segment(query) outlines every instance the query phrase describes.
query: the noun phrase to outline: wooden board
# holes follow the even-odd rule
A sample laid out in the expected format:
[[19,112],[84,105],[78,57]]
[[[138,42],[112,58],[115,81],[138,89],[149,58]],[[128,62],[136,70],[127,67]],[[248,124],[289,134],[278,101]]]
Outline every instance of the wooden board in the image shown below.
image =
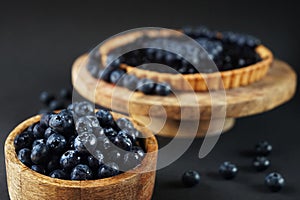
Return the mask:
[[[122,87],[118,87],[100,80],[93,78],[86,69],[85,65],[87,57],[87,53],[77,59],[74,64],[72,70],[72,80],[74,88],[85,98],[98,104],[105,107],[112,108],[112,103],[115,111],[137,115],[148,116],[150,109],[162,107],[165,109],[157,109],[156,112],[152,112],[153,116],[158,117],[167,115],[168,118],[179,120],[187,120],[200,119],[194,114],[195,108],[200,107],[200,111],[201,120],[211,118],[211,97],[209,93],[205,92],[196,92],[198,105],[190,105],[179,101],[173,94],[165,97],[150,95],[145,95],[139,92],[132,92]],[[263,79],[250,85],[233,89],[226,90],[226,101],[217,101],[217,109],[222,115],[226,110],[226,116],[230,118],[236,118],[256,114],[270,110],[282,104],[291,99],[295,92],[296,86],[296,75],[292,68],[286,63],[279,60],[275,60],[268,73]],[[192,92],[180,92],[178,95],[180,99],[186,99],[193,98]],[[217,90],[214,94],[218,95]]]

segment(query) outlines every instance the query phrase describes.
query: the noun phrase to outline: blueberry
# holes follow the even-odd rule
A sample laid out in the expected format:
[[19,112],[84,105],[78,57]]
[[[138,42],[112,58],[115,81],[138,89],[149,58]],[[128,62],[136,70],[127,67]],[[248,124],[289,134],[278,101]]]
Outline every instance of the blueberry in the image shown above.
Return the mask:
[[71,100],[72,96],[72,90],[68,88],[64,88],[60,90],[60,97],[67,100]]
[[57,100],[52,100],[49,105],[49,108],[52,110],[59,110],[64,108],[65,107],[64,102],[64,101],[59,99]]
[[79,135],[75,138],[74,145],[75,150],[76,150],[80,153],[86,153],[94,151],[97,146],[97,139],[95,135],[94,134],[84,133],[80,135]]
[[18,154],[18,158],[21,162],[27,166],[31,166],[32,162],[30,157],[31,153],[31,150],[27,148],[24,148],[20,150]]
[[117,84],[118,82],[125,73],[123,70],[119,69],[115,70],[110,74],[110,82],[114,84]]
[[50,135],[57,133],[58,132],[56,132],[50,127],[46,129],[44,133],[44,138],[47,139],[48,139]]
[[130,139],[132,144],[135,144],[136,140],[136,131],[133,127],[133,129],[128,129],[130,130],[126,129],[122,130],[117,134],[120,134],[125,136],[129,138]]
[[258,143],[255,147],[255,151],[257,155],[259,155],[266,156],[270,154],[272,150],[272,145],[270,144],[266,141],[262,141]]
[[114,176],[119,174],[119,166],[115,163],[106,163],[108,164],[103,164],[99,167],[98,172],[98,178],[106,178]]
[[115,123],[113,117],[110,112],[106,110],[100,109],[100,110],[96,112],[96,116],[99,121],[101,126],[104,127],[114,127],[115,125]]
[[73,134],[74,134],[74,123],[72,114],[67,110],[62,110],[60,113],[52,115],[52,116],[49,122],[49,126],[55,131],[65,136],[69,136]]
[[48,163],[47,162],[46,168],[48,172],[52,172],[53,170],[61,168],[60,167],[60,157],[56,155],[52,156],[52,157]]
[[265,183],[268,188],[273,192],[277,192],[281,190],[284,186],[285,185],[285,181],[281,174],[274,172],[269,174],[265,177]]
[[111,148],[111,143],[108,137],[104,136],[102,137],[98,137],[97,140],[97,149],[99,149],[103,151],[106,151]]
[[132,169],[139,165],[140,164],[143,157],[144,156],[137,152],[128,152],[124,154],[124,166],[126,170]]
[[125,118],[120,118],[116,120],[116,122],[117,126],[121,129],[125,129],[130,130],[128,129],[133,129],[134,127],[132,123],[129,119]]
[[139,80],[137,85],[137,89],[145,94],[152,94],[154,91],[155,86],[155,82],[149,79],[145,78]]
[[60,159],[60,165],[62,168],[67,170],[73,168],[81,162],[81,158],[78,152],[74,150],[69,150],[63,154]]
[[87,163],[89,167],[93,170],[98,169],[100,165],[101,161],[100,161],[97,159],[92,155],[91,155],[87,157]]
[[121,78],[122,83],[121,85],[132,91],[135,91],[137,87],[138,79],[136,76],[132,75],[128,74],[130,75],[124,75],[122,79]]
[[267,169],[270,165],[270,161],[265,157],[256,157],[253,162],[252,164],[253,166],[256,170],[257,171],[263,171]]
[[37,139],[39,139],[43,137],[44,136],[45,128],[39,123],[37,123],[34,127],[32,132],[34,137]]
[[222,164],[221,165],[219,169],[219,174],[225,179],[232,179],[237,175],[238,169],[235,165],[229,162],[225,162]]
[[132,147],[132,143],[130,139],[124,135],[118,135],[114,138],[113,142],[116,146],[126,151],[130,151]]
[[49,149],[54,152],[57,153],[64,151],[66,147],[67,143],[65,137],[59,134],[55,133],[51,135],[50,134],[49,138],[48,138],[46,143]]
[[45,144],[45,139],[38,139],[34,141],[32,145],[32,148],[34,148],[34,146],[41,144]]
[[116,149],[114,150],[110,150],[112,151],[108,152],[107,157],[108,161],[112,162],[119,163],[120,159],[122,158],[122,154]]
[[41,91],[40,98],[39,96],[41,102],[47,105],[52,101],[55,99],[54,95],[51,94],[45,91],[43,91],[42,93]]
[[17,152],[21,149],[24,148],[31,148],[32,144],[34,140],[34,137],[32,133],[27,131],[26,131],[22,133],[18,135],[17,135],[14,141],[14,146]]
[[58,169],[53,171],[48,175],[52,178],[65,179],[67,178],[67,174],[62,170]]
[[71,150],[75,150],[74,144],[75,140],[75,139],[77,136],[78,135],[73,135],[69,137],[67,144],[67,148]]
[[44,113],[41,117],[40,121],[40,125],[44,128],[48,128],[49,126],[49,121],[52,115],[52,113]]
[[165,83],[157,83],[155,89],[155,94],[162,96],[166,96],[170,94],[171,92],[171,88],[169,84]]
[[102,131],[103,129],[103,134],[108,137],[114,137],[118,134],[117,131],[116,131],[112,128],[103,128]]
[[93,176],[92,170],[86,165],[80,164],[73,168],[73,169],[70,176],[71,180],[90,180],[94,177]]
[[31,168],[32,170],[37,172],[41,174],[45,174],[46,172],[43,166],[41,165],[32,165]]
[[74,106],[74,114],[78,117],[90,115],[93,115],[94,113],[94,108],[92,104],[86,101],[81,101],[83,102],[76,103]]
[[113,68],[107,67],[107,68],[99,70],[98,77],[98,78],[107,82],[110,82],[110,76],[113,70]]
[[48,158],[49,154],[49,149],[47,145],[42,143],[40,144],[39,144],[33,147],[31,154],[31,159],[33,163],[37,164],[41,164],[46,162]]
[[197,171],[193,170],[189,170],[187,171],[183,174],[182,179],[183,184],[187,187],[192,187],[198,184],[199,184],[200,180],[200,175]]

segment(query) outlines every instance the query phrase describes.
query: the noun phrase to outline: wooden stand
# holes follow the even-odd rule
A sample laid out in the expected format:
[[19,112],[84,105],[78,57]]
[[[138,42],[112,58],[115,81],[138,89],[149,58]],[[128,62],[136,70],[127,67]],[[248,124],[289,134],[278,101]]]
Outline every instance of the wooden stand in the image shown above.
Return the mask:
[[[151,112],[151,120],[160,121],[162,117],[167,116],[167,119],[158,134],[165,136],[172,137],[177,134],[181,137],[189,137],[188,130],[183,133],[177,133],[179,125],[183,120],[187,126],[195,120],[199,120],[199,115],[194,115],[195,110],[200,109],[200,121],[197,136],[202,137],[207,134],[212,135],[218,133],[212,126],[208,133],[207,131],[210,123],[223,119],[216,116],[211,120],[211,93],[205,92],[199,92],[195,93],[187,92],[180,92],[177,96],[171,95],[166,97],[149,95],[145,95],[139,92],[134,92],[130,91],[125,88],[116,86],[94,78],[90,75],[85,66],[87,55],[83,55],[76,60],[72,69],[72,80],[74,88],[85,98],[107,108],[111,108],[115,111],[125,113],[129,113],[134,120],[147,124],[149,123],[149,113],[154,107],[155,112]],[[295,92],[296,86],[296,75],[292,68],[284,62],[279,60],[275,60],[268,73],[263,79],[250,85],[233,89],[226,90],[226,101],[217,101],[219,113],[226,113],[226,118],[224,122],[223,132],[229,130],[234,124],[235,118],[258,114],[272,109],[286,102],[291,99]],[[197,98],[197,105],[189,105],[182,102],[178,102],[178,98],[188,99],[193,97],[195,94]],[[155,109],[161,107],[165,109]]]

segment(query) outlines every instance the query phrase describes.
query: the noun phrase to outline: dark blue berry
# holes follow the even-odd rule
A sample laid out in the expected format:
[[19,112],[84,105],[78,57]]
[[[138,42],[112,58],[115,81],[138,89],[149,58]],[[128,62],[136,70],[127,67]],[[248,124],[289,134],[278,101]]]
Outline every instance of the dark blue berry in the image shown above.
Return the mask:
[[81,158],[78,152],[74,150],[69,150],[63,154],[60,159],[60,164],[62,168],[67,170],[70,169],[74,168],[77,165],[81,162]]
[[162,96],[166,96],[170,94],[171,92],[171,88],[169,84],[165,83],[157,83],[155,87],[155,94]]
[[48,175],[52,178],[65,179],[67,178],[67,174],[62,170],[58,169],[53,171]]
[[134,127],[132,123],[129,119],[125,118],[120,118],[116,120],[116,122],[117,126],[121,129],[125,129],[130,130],[128,129],[133,129]]
[[86,153],[94,151],[97,146],[97,139],[95,135],[94,134],[84,133],[82,134],[77,136],[74,141],[74,146],[75,150],[76,150],[80,153]]
[[106,163],[108,164],[103,164],[99,167],[98,174],[98,178],[106,178],[114,176],[119,174],[119,166],[115,163]]
[[137,85],[137,89],[145,94],[153,94],[155,87],[156,83],[155,85],[155,82],[149,79],[145,78],[139,80]]
[[273,192],[277,192],[281,190],[284,186],[285,185],[285,181],[281,174],[273,172],[273,173],[268,174],[265,178],[265,183],[268,188]]
[[49,121],[52,115],[52,113],[44,113],[41,117],[40,121],[40,125],[44,128],[48,128],[49,126]]
[[141,162],[143,157],[144,156],[137,152],[128,152],[124,154],[124,166],[126,171],[130,169],[132,169],[139,165]]
[[72,90],[68,88],[64,88],[60,90],[60,97],[67,100],[71,100],[72,96]]
[[235,165],[229,162],[225,162],[222,164],[221,165],[219,169],[219,174],[225,179],[232,179],[237,175],[238,169]]
[[70,176],[71,180],[90,180],[94,177],[93,176],[92,170],[86,165],[80,164],[78,165],[72,169],[71,174]]
[[132,143],[130,139],[124,135],[118,135],[114,138],[113,142],[116,146],[126,151],[130,151],[132,147]]
[[189,170],[187,171],[183,174],[182,179],[183,184],[187,187],[192,187],[198,184],[199,184],[200,180],[200,175],[197,171],[193,170]]
[[100,110],[96,112],[96,117],[98,118],[99,122],[102,127],[114,127],[115,125],[115,123],[113,117],[110,112],[106,110],[100,109]]
[[98,74],[98,78],[103,80],[107,82],[110,82],[110,76],[113,70],[113,68],[107,67],[107,68],[99,70]]
[[55,133],[51,135],[50,134],[49,138],[48,138],[46,143],[49,149],[54,152],[57,153],[59,153],[65,150],[67,143],[65,137],[59,134]]
[[122,155],[119,150],[115,149],[116,150],[111,150],[111,151],[107,153],[107,160],[111,162],[119,163],[119,162],[122,157]]
[[118,82],[125,73],[123,70],[119,69],[115,70],[110,74],[110,82],[114,84],[117,84]]
[[266,156],[270,154],[272,150],[272,145],[270,144],[266,141],[262,141],[258,143],[255,147],[255,151],[257,155]]
[[32,145],[32,148],[35,148],[33,147],[39,144],[45,144],[45,139],[38,139],[34,141]]
[[34,127],[32,132],[34,137],[37,139],[43,138],[45,130],[45,127],[39,123],[37,123]]
[[97,149],[99,149],[103,151],[108,151],[111,147],[112,146],[110,141],[108,137],[104,136],[102,137],[98,137],[97,140]]
[[137,88],[138,78],[136,76],[132,75],[128,74],[130,75],[124,75],[122,79],[120,80],[122,81],[121,85],[132,91],[135,91]]
[[48,172],[52,172],[53,170],[61,168],[60,167],[60,157],[56,155],[52,156],[52,157],[46,166],[46,168]]
[[22,133],[18,135],[17,135],[14,141],[14,146],[17,152],[21,149],[24,148],[28,148],[30,149],[34,140],[34,137],[32,133],[30,132],[26,131]]
[[31,166],[32,162],[30,157],[31,155],[31,150],[27,148],[24,148],[20,150],[18,154],[18,158],[21,162],[27,166]]
[[49,156],[49,149],[47,145],[43,143],[42,143],[40,144],[39,144],[33,147],[31,154],[31,159],[33,163],[38,164],[42,164],[46,162]]
[[253,162],[252,164],[253,166],[256,170],[257,171],[263,171],[267,169],[270,165],[270,161],[265,157],[256,157]]
[[31,168],[32,170],[37,172],[41,174],[45,174],[46,172],[43,166],[41,165],[32,165]]
[[56,134],[58,133],[56,132],[50,127],[46,129],[44,133],[44,138],[47,139],[51,136],[49,135]]
[[104,135],[108,137],[114,137],[119,133],[116,131],[112,128],[103,128],[102,130]]
[[45,91],[43,91],[42,93],[41,91],[40,97],[40,101],[45,104],[47,105],[52,101],[55,99],[54,95],[51,94]]
[[63,100],[57,99],[59,100],[54,100],[50,102],[49,107],[51,110],[59,110],[64,108],[65,107],[64,102]]

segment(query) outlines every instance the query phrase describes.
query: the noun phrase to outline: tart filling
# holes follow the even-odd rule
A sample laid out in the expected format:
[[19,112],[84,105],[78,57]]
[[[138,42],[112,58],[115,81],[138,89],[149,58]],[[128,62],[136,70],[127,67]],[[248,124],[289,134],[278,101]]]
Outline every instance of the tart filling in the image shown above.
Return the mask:
[[[210,89],[228,89],[247,85],[261,79],[265,76],[273,60],[273,56],[270,50],[263,46],[259,40],[253,36],[245,35],[229,32],[217,32],[208,30],[206,27],[199,27],[194,29],[190,28],[183,29],[178,32],[171,32],[168,30],[146,30],[124,34],[116,37],[106,42],[97,51],[92,53],[87,67],[93,76],[104,80],[108,82],[117,83],[124,74],[126,76],[127,84],[120,84],[130,89],[141,82],[153,84],[153,87],[148,87],[146,91],[137,89],[147,94],[157,94],[155,84],[159,83],[175,90],[193,91],[206,91]],[[182,37],[182,32],[194,39],[205,50],[199,51],[189,38]],[[156,46],[165,46],[168,51],[155,48]],[[163,64],[169,66],[169,68],[161,67],[155,63]],[[139,46],[139,49],[132,51],[127,50],[134,49]],[[129,84],[131,80],[137,84]],[[108,67],[104,70],[103,68],[109,63]],[[162,93],[167,95],[170,91]],[[176,53],[171,53],[174,48]],[[113,61],[112,58],[118,58]],[[121,52],[128,52],[124,54]]]

